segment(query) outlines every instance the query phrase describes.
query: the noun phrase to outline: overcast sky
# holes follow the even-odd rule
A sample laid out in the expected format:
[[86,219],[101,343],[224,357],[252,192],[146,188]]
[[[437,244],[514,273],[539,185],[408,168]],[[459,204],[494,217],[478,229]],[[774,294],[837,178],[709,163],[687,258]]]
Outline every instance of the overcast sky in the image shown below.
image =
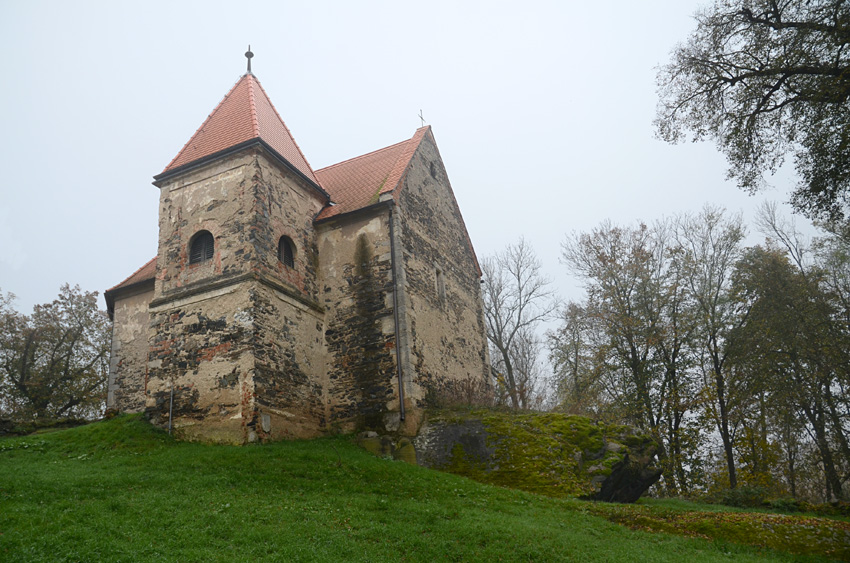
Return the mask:
[[589,230],[606,218],[621,224],[653,220],[713,203],[744,214],[749,221],[761,200],[786,201],[791,178],[776,182],[776,190],[750,198],[725,179],[725,159],[709,144],[668,145],[654,138],[655,70],[694,27],[693,13],[706,2],[686,0],[633,1],[415,2],[211,2],[112,2],[0,0],[0,71],[5,79],[0,95],[0,162],[3,166],[0,217],[0,290],[16,293],[18,310],[29,312],[33,304],[51,301],[64,281],[98,292],[117,284],[156,254],[158,189],[151,185],[152,176],[161,172],[245,70],[244,51],[252,44],[253,68],[314,170],[409,138],[420,124],[419,109],[433,130],[476,251],[483,258],[525,235],[565,298],[581,297],[558,256],[565,233]]

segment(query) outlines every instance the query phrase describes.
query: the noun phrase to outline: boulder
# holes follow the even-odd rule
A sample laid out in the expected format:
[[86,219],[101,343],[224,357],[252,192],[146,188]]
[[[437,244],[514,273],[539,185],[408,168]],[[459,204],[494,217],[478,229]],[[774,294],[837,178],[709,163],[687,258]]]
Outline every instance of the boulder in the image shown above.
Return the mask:
[[431,412],[413,441],[418,465],[463,475],[479,481],[557,497],[571,496],[613,502],[634,502],[660,478],[661,470],[653,465],[658,445],[648,436],[636,433],[629,427],[596,422],[584,417],[552,413],[518,413],[484,410],[463,412]]

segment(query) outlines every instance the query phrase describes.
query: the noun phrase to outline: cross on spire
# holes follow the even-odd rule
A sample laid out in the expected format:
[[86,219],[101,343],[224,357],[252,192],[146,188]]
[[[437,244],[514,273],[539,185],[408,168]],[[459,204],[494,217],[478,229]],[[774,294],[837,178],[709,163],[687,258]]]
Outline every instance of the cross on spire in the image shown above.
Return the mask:
[[420,112],[418,116],[420,119],[423,127],[424,127],[425,121],[424,119],[422,110],[420,108]]
[[245,54],[245,56],[247,59],[247,73],[250,74],[252,73],[251,66],[251,59],[252,59],[254,55],[251,50],[250,44],[249,43],[248,50]]

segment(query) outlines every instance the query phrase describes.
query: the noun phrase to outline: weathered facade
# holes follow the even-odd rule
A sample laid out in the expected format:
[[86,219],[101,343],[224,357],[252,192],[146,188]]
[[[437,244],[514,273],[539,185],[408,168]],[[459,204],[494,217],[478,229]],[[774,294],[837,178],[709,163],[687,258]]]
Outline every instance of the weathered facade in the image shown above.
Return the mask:
[[487,348],[481,307],[480,270],[430,128],[420,128],[410,140],[313,172],[254,75],[245,73],[155,182],[160,190],[158,256],[105,295],[114,324],[108,407],[129,412],[145,411],[156,424],[169,425],[185,438],[240,443],[261,440],[312,436],[331,430],[369,429],[415,433],[429,391],[451,382],[489,382]]

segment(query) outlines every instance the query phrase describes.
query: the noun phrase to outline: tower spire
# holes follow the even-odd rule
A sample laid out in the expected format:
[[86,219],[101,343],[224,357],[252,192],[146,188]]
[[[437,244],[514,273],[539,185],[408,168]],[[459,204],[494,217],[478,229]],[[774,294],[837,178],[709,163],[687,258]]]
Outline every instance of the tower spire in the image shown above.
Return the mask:
[[251,64],[251,59],[252,59],[254,55],[251,50],[250,44],[249,43],[248,50],[245,54],[245,56],[247,59],[247,73],[250,74],[252,73]]

